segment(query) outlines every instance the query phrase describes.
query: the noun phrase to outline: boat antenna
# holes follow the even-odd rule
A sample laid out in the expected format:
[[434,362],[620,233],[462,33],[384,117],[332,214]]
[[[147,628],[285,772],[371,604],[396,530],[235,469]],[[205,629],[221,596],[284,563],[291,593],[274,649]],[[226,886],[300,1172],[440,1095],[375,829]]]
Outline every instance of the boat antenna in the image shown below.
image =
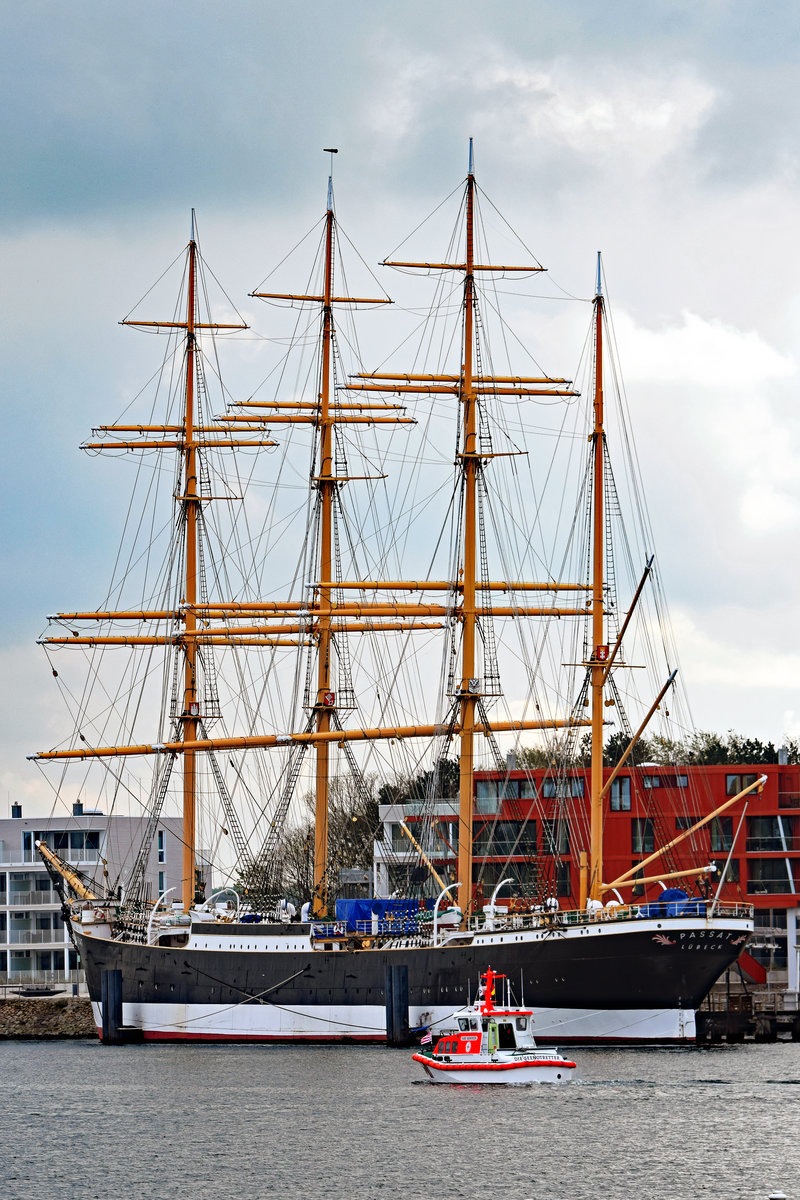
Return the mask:
[[195,211],[193,207],[191,210],[190,233],[190,241],[195,243]]
[[331,155],[330,166],[330,170],[328,184],[328,200],[327,205],[328,211],[332,211],[332,184],[333,162],[333,155],[338,154],[338,148],[323,148],[323,151]]
[[597,264],[596,287],[595,297],[601,297],[603,293],[602,289],[601,266],[601,252],[597,251]]
[[473,139],[471,136],[469,139],[469,149],[468,172],[470,176],[474,174],[474,164],[473,143]]

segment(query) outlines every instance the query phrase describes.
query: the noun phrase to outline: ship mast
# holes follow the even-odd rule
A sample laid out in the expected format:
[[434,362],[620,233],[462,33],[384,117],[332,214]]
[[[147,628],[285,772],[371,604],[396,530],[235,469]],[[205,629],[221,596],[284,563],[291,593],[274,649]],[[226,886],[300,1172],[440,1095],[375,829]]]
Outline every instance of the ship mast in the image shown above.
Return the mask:
[[[461,367],[459,375],[363,376],[387,382],[353,384],[350,388],[364,390],[390,389],[401,393],[453,393],[460,407],[461,447],[458,457],[463,483],[463,530],[461,550],[461,576],[454,584],[462,599],[456,616],[461,624],[460,678],[455,697],[459,711],[457,726],[459,741],[459,807],[458,880],[460,887],[460,904],[465,922],[473,905],[472,846],[475,740],[478,732],[488,735],[504,727],[499,723],[487,724],[481,702],[489,683],[485,651],[483,679],[478,677],[478,617],[491,622],[493,615],[489,596],[482,595],[478,605],[478,591],[494,586],[478,577],[477,551],[479,534],[478,491],[481,473],[494,454],[478,444],[478,407],[481,397],[492,395],[523,397],[576,395],[567,380],[548,377],[493,376],[475,373],[477,313],[476,272],[542,272],[543,266],[495,266],[475,263],[475,211],[476,189],[472,141],[470,137],[465,199],[465,258],[463,263],[427,263],[385,262],[390,266],[463,271]],[[549,585],[554,591],[575,589],[575,585],[554,583]]]
[[[189,249],[186,325],[186,355],[184,421],[184,495],[182,499],[185,515],[185,576],[186,632],[183,705],[181,715],[184,741],[191,743],[197,739],[198,726],[197,675],[196,611],[197,595],[197,528],[199,501],[197,489],[197,452],[195,442],[194,414],[195,364],[196,243],[194,237],[194,213],[192,213],[192,227]],[[184,909],[188,911],[195,898],[196,844],[196,752],[188,749],[183,757],[183,868],[182,872]]]
[[472,895],[472,836],[475,717],[479,684],[475,677],[476,649],[476,486],[480,461],[476,453],[477,405],[473,389],[473,352],[475,291],[474,280],[474,200],[475,186],[472,139],[470,139],[469,164],[466,187],[466,251],[465,255],[463,361],[460,401],[463,426],[462,468],[464,476],[463,591],[462,675],[459,692],[461,723],[459,765],[459,830],[458,879],[461,884],[461,908],[466,918]]
[[[330,729],[335,695],[332,691],[331,656],[331,582],[334,578],[333,563],[333,507],[335,484],[333,465],[333,426],[330,399],[333,324],[332,303],[334,224],[332,181],[331,175],[328,182],[328,200],[325,222],[324,292],[322,302],[322,344],[321,385],[319,397],[319,472],[316,483],[320,499],[320,528],[317,638],[318,652],[317,693],[314,707],[317,733],[327,733]],[[316,743],[314,897],[314,912],[324,914],[327,909],[327,885],[330,743],[323,739]]]
[[[99,633],[40,639],[43,645],[121,646],[174,646],[183,656],[182,684],[174,713],[181,726],[181,739],[169,753],[182,754],[182,902],[187,911],[195,901],[197,881],[197,740],[203,718],[200,701],[200,644],[211,647],[243,643],[227,630],[198,629],[198,612],[202,607],[200,589],[200,523],[204,498],[199,487],[200,454],[209,449],[257,448],[276,445],[261,435],[255,438],[232,437],[230,429],[206,422],[199,403],[202,374],[198,333],[247,329],[247,324],[200,321],[198,314],[198,283],[200,252],[195,230],[195,215],[192,209],[190,238],[186,261],[186,303],[184,319],[169,321],[126,319],[121,324],[162,332],[185,334],[181,414],[179,422],[167,425],[101,425],[98,430],[115,440],[84,443],[83,449],[98,451],[140,450],[176,450],[181,458],[181,477],[175,499],[183,513],[178,525],[183,544],[183,576],[178,585],[182,596],[178,609],[60,613],[53,618],[58,621],[127,622],[134,618],[142,623],[172,621],[182,626],[180,632],[130,635]],[[125,755],[131,747],[117,746],[114,753]],[[163,802],[163,795],[153,798],[157,810]]]
[[592,649],[590,662],[591,714],[590,829],[589,879],[589,896],[595,901],[602,897],[603,865],[602,839],[603,829],[603,703],[607,648],[604,643],[604,515],[604,472],[605,450],[603,382],[603,329],[604,309],[601,275],[601,259],[598,251],[596,289],[593,305],[595,346],[594,395],[594,425],[592,435],[593,473],[593,527],[591,607]]
[[[162,619],[170,616],[187,624],[182,641],[186,648],[181,739],[155,744],[75,747],[36,754],[36,760],[69,760],[161,754],[185,756],[184,805],[186,823],[185,896],[193,895],[195,766],[197,753],[291,746],[294,754],[286,788],[256,861],[269,862],[277,855],[279,832],[304,749],[315,746],[315,794],[314,913],[324,915],[328,900],[328,813],[330,786],[330,743],[337,742],[349,757],[352,743],[371,740],[432,739],[447,734],[459,739],[459,867],[462,909],[467,917],[472,899],[472,824],[475,738],[499,733],[570,728],[589,723],[572,717],[489,721],[481,700],[489,674],[496,678],[496,663],[488,663],[484,647],[482,681],[478,658],[481,623],[503,618],[588,616],[585,583],[491,580],[478,562],[481,475],[495,453],[479,439],[479,406],[487,397],[577,396],[568,379],[485,374],[478,356],[477,273],[543,272],[541,265],[499,266],[475,262],[476,186],[471,144],[466,188],[466,239],[464,260],[456,263],[401,263],[385,261],[385,265],[464,273],[460,370],[457,374],[372,373],[353,376],[345,391],[452,396],[459,407],[459,450],[456,458],[462,481],[461,573],[456,580],[342,580],[338,560],[335,517],[340,486],[364,476],[338,475],[334,427],[413,423],[398,404],[360,396],[354,404],[338,399],[334,377],[335,330],[333,311],[336,305],[385,305],[389,299],[334,295],[336,226],[330,177],[324,226],[324,278],[318,294],[252,292],[258,299],[320,304],[322,315],[318,393],[314,401],[236,401],[219,420],[228,438],[208,441],[209,428],[198,432],[194,416],[197,381],[193,363],[197,329],[195,283],[191,283],[186,322],[159,323],[187,330],[186,405],[183,426],[160,428],[181,434],[176,441],[89,443],[93,449],[176,446],[183,452],[185,465],[186,559],[185,603],[179,614],[163,612],[59,614],[57,620]],[[319,521],[313,595],[298,601],[211,602],[197,594],[197,523],[202,501],[195,482],[197,446],[269,446],[265,431],[278,423],[311,425],[318,439],[312,484],[317,490]],[[342,666],[339,662],[338,693],[334,668],[335,640],[354,632],[423,631],[461,624],[461,648],[454,689],[454,710],[450,723],[343,727],[338,711],[355,705],[342,695]],[[304,730],[208,737],[198,710],[197,645],[310,645],[318,656],[309,723]],[[73,637],[45,639],[48,644],[173,644],[171,637]],[[491,592],[571,593],[572,604],[491,601]],[[447,592],[455,601],[401,599],[401,593]],[[345,599],[350,590],[378,592],[375,601]],[[229,622],[266,620],[278,622],[229,628]],[[233,429],[259,435],[251,441],[230,436]],[[266,905],[266,891],[260,887],[252,901]],[[195,251],[190,243],[190,280],[194,279]],[[115,427],[139,433],[159,427]]]

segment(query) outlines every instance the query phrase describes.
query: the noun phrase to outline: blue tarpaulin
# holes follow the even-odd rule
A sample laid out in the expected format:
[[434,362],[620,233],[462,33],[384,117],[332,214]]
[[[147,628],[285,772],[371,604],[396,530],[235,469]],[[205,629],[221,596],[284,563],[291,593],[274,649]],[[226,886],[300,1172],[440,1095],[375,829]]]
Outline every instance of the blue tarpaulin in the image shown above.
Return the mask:
[[344,923],[348,929],[355,929],[359,923],[370,926],[373,916],[377,917],[380,933],[393,929],[399,931],[416,921],[422,911],[419,900],[399,899],[337,899],[335,906],[335,920]]
[[694,898],[689,900],[688,894],[682,889],[676,888],[667,888],[661,894],[658,900],[642,906],[640,910],[642,916],[653,918],[664,917],[689,916],[704,916],[706,912],[706,905],[703,900]]

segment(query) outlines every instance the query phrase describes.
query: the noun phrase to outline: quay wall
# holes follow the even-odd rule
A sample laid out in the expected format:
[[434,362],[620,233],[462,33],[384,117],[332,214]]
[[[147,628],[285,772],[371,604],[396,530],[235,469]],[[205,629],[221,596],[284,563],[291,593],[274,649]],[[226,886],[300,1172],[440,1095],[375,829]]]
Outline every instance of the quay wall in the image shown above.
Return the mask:
[[0,1000],[0,1039],[59,1038],[97,1038],[97,1033],[89,1000],[81,997],[56,996],[31,998],[9,997]]

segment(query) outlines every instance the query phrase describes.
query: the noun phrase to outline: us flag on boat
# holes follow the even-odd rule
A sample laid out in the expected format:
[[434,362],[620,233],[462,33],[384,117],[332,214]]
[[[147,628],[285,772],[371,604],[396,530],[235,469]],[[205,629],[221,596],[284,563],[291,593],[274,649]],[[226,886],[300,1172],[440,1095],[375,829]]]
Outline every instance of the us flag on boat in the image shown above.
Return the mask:
[[428,1031],[422,1036],[420,1044],[429,1044],[432,1040],[432,1035],[430,1031]]

